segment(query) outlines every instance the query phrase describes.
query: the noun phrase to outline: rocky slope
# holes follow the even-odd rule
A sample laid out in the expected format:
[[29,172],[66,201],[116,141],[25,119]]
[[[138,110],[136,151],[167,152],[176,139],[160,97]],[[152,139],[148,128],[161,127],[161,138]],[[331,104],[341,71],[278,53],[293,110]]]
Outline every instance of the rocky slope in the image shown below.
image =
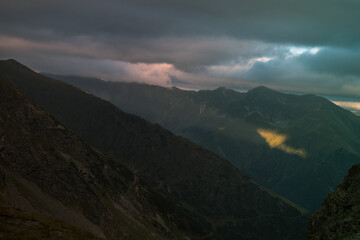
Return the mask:
[[0,76],[14,84],[73,131],[79,134],[81,138],[124,163],[151,186],[169,198],[177,202],[179,206],[212,230],[219,234],[225,239],[305,239],[308,217],[307,213],[290,202],[270,191],[256,184],[227,161],[181,137],[177,137],[158,125],[153,125],[138,117],[123,112],[111,104],[67,84],[40,75],[14,61],[2,61],[0,65]]
[[350,167],[360,161],[360,118],[323,98],[312,95],[302,95],[284,94],[261,86],[244,93],[240,93],[223,87],[212,91],[185,91],[141,84],[104,82],[96,79],[87,79],[75,77],[54,76],[111,102],[128,112],[139,115],[154,123],[159,123],[174,133],[185,137],[210,150],[228,160],[260,184],[271,189],[302,206],[313,211],[319,208],[326,195],[335,189],[340,183]]
[[100,237],[96,237],[92,234],[83,230],[76,228],[70,224],[41,215],[31,213],[18,209],[0,206],[0,239],[20,239],[24,240],[37,239],[46,239],[61,240],[65,239],[72,240],[105,239]]
[[[7,82],[0,80],[0,198],[1,212],[0,216],[2,236],[26,236],[27,234],[42,235],[44,239],[54,239],[69,236],[78,239],[104,238],[113,239],[204,239],[207,235],[209,240],[213,236],[171,203],[149,188],[135,175],[122,165],[114,161],[97,150],[87,145],[78,137],[27,98]],[[18,228],[12,230],[10,225],[19,224]]]
[[315,213],[310,224],[309,229],[308,240],[355,240],[360,239],[360,164],[359,164],[352,167],[342,183],[337,187],[336,191],[330,194],[325,200],[320,210]]

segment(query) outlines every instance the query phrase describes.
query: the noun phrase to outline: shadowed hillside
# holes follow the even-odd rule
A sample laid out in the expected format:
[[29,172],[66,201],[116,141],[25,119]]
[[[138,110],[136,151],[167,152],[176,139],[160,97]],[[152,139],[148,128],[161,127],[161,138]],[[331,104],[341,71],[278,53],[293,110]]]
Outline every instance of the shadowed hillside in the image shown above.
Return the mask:
[[30,237],[42,236],[36,239],[89,239],[97,238],[116,239],[204,239],[206,235],[211,240],[212,235],[171,203],[145,185],[139,178],[118,162],[114,161],[97,150],[83,143],[82,140],[45,112],[7,82],[0,80],[0,214],[1,230],[0,235],[6,239],[22,239]]
[[0,239],[21,239],[25,240],[36,239],[48,239],[61,240],[65,239],[72,240],[105,239],[100,237],[95,237],[94,235],[83,230],[81,230],[61,221],[52,219],[48,217],[41,215],[31,214],[27,212],[17,209],[12,208],[0,207]]
[[360,226],[359,222],[360,216],[360,164],[357,164],[350,169],[343,182],[337,188],[334,192],[328,195],[319,211],[315,213],[310,224],[308,238],[308,240],[355,240],[360,239]]
[[228,160],[248,175],[258,183],[269,188],[304,207],[310,210],[318,209],[326,195],[335,189],[341,181],[351,166],[359,162],[360,150],[360,118],[350,112],[339,107],[324,98],[309,94],[303,95],[284,94],[264,87],[259,87],[251,90],[246,93],[241,93],[225,88],[220,88],[210,91],[185,91],[174,88],[170,89],[157,86],[132,83],[121,83],[105,82],[101,80],[61,76],[53,76],[109,101],[128,112],[139,115],[154,123],[158,123],[177,134],[185,137],[210,150]]
[[15,85],[57,118],[66,126],[79,134],[81,138],[124,163],[151,186],[169,198],[177,202],[179,206],[225,239],[304,239],[308,220],[306,212],[274,193],[256,184],[227,161],[181,137],[177,137],[158,125],[153,125],[138,117],[123,112],[111,104],[67,84],[45,77],[34,72],[19,63],[10,60],[0,62],[0,76]]

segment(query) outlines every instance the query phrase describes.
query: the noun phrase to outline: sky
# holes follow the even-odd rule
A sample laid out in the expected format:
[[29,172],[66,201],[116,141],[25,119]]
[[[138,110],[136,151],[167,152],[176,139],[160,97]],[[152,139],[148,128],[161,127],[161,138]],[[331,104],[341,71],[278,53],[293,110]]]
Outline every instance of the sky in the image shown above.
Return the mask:
[[354,0],[167,0],[0,0],[0,59],[15,59],[39,72],[95,77],[110,81],[134,81],[165,86],[175,86],[185,89],[212,89],[221,86],[237,89],[247,89],[261,85],[284,91],[291,91],[336,96],[360,97],[360,1]]

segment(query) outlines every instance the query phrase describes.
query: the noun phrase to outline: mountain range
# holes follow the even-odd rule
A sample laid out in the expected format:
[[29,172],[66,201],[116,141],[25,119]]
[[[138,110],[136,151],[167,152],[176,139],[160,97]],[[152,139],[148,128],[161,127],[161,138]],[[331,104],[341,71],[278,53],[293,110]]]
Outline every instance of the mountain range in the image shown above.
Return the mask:
[[174,204],[152,190],[135,175],[120,163],[113,160],[96,149],[86,144],[78,137],[7,82],[0,80],[0,214],[0,238],[5,239],[190,239],[216,239],[216,237],[183,212]]
[[350,167],[360,161],[360,118],[324,98],[309,94],[305,95],[284,94],[264,87],[258,87],[246,92],[239,92],[222,87],[214,90],[186,91],[175,88],[167,88],[136,83],[108,82],[97,79],[85,78],[70,76],[58,76],[52,75],[52,77],[69,83],[87,92],[109,101],[125,111],[141,116],[151,122],[160,124],[176,134],[187,138],[226,159],[260,184],[278,193],[305,208],[311,211],[318,210],[324,198],[340,184]]
[[[150,123],[134,115],[127,114],[111,104],[86,92],[62,82],[39,74],[13,60],[0,61],[0,78],[11,83],[58,120],[51,130],[56,131],[63,128],[68,128],[81,137],[64,137],[52,142],[52,132],[41,138],[51,151],[53,146],[59,145],[59,149],[55,148],[54,152],[60,155],[61,163],[46,162],[47,166],[42,173],[46,175],[41,182],[47,187],[47,174],[54,178],[54,185],[66,183],[67,175],[61,176],[64,162],[69,161],[70,169],[86,179],[79,182],[79,199],[72,200],[70,196],[68,201],[84,212],[86,218],[98,224],[106,237],[124,233],[114,226],[112,215],[117,205],[122,211],[125,203],[138,206],[148,206],[150,213],[141,218],[145,226],[156,218],[155,225],[148,226],[147,230],[167,239],[177,239],[187,235],[192,239],[204,237],[212,238],[216,237],[195,224],[195,220],[224,239],[304,239],[309,218],[308,212],[275,193],[257,184],[230,163],[211,152],[200,147],[184,138],[176,136],[159,125]],[[151,192],[170,204],[166,211],[160,214],[160,207],[154,207],[149,198],[141,199],[152,204],[137,204],[140,200],[130,198],[141,189],[146,189],[146,183],[152,188],[143,193]],[[110,158],[82,142],[80,138],[110,156]],[[104,212],[86,202],[106,206]],[[118,196],[124,195],[125,201],[114,201],[113,195]],[[80,162],[74,160],[79,153],[85,153]],[[85,191],[81,184],[89,186],[95,193]],[[56,196],[60,196],[60,190],[51,187],[49,191],[55,191]],[[107,196],[104,201],[97,202],[97,196]],[[40,181],[36,176],[40,169],[34,173],[32,181]],[[137,175],[134,175],[120,164],[124,164]],[[172,236],[165,236],[163,230],[169,228],[166,232]],[[63,143],[71,150],[63,150]],[[129,220],[126,225],[136,226]],[[43,122],[38,124],[49,130]],[[76,196],[77,192],[73,190],[71,196]],[[127,195],[121,191],[128,188]],[[112,218],[107,222],[98,220]],[[89,152],[81,150],[86,146]],[[188,214],[194,221],[186,218]],[[133,210],[141,215],[142,211]],[[111,181],[112,177],[120,181]],[[176,207],[172,207],[171,202],[175,203]],[[137,180],[136,176],[145,181]],[[55,171],[59,165],[60,171]],[[20,168],[26,169],[19,163]],[[70,195],[70,191],[63,196]],[[165,213],[172,210],[172,214]],[[183,216],[178,219],[177,214]],[[35,134],[41,134],[40,130]],[[89,159],[89,155],[95,157]],[[82,210],[83,205],[87,208]],[[49,135],[49,140],[45,141]],[[109,189],[109,185],[114,187]],[[177,212],[178,207],[181,211]]]

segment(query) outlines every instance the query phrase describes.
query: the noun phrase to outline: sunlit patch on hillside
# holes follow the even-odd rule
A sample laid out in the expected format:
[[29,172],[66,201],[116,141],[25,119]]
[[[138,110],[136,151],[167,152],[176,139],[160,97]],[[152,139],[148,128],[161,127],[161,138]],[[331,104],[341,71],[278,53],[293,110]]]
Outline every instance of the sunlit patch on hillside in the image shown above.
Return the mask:
[[269,147],[278,149],[283,151],[289,154],[294,154],[299,156],[303,158],[306,158],[307,154],[305,150],[301,149],[297,149],[287,145],[285,142],[287,140],[287,136],[284,134],[280,134],[275,131],[271,130],[261,129],[257,129],[258,134],[266,141],[269,146]]

